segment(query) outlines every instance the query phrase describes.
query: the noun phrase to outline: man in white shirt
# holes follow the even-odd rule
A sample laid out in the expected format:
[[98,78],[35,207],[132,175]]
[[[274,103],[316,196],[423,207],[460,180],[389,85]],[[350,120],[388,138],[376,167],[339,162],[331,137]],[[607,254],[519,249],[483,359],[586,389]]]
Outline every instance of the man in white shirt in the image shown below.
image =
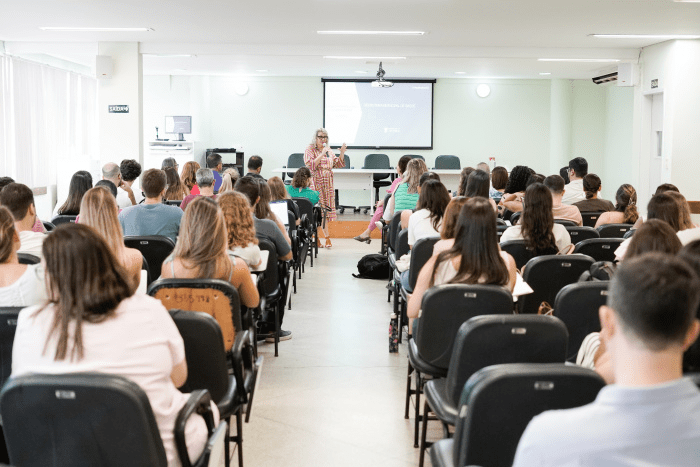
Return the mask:
[[117,194],[116,199],[118,207],[122,209],[136,204],[135,198],[130,186],[123,182],[119,165],[110,162],[103,166],[102,171],[103,180],[111,181],[117,188]]
[[0,204],[8,208],[12,214],[15,220],[15,228],[18,233],[20,239],[21,245],[17,253],[28,253],[42,258],[42,246],[43,242],[46,237],[45,233],[33,232],[32,229],[36,221],[36,212],[32,190],[25,185],[17,183],[10,183],[1,190],[0,195]]
[[577,157],[569,162],[569,176],[570,182],[565,187],[566,192],[562,199],[562,204],[572,204],[576,202],[586,200],[585,193],[583,189],[583,178],[588,172],[588,164],[585,158],[581,157]]
[[700,391],[690,379],[682,377],[682,358],[685,351],[696,339],[700,330],[700,324],[696,316],[700,299],[700,280],[692,269],[678,257],[660,253],[648,253],[625,261],[616,271],[609,288],[608,305],[600,307],[601,339],[609,358],[609,371],[597,370],[615,382],[602,389],[593,403],[574,409],[545,412],[532,420],[520,440],[513,467],[536,466],[697,466],[700,462]]

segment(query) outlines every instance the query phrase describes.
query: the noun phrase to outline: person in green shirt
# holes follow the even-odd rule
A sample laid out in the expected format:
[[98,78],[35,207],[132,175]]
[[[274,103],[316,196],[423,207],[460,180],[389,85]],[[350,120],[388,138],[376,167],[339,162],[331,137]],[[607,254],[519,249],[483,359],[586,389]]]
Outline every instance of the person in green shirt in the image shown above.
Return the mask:
[[291,184],[286,186],[287,191],[291,197],[304,197],[310,200],[312,204],[316,205],[319,201],[319,192],[311,189],[309,187],[311,183],[311,171],[306,167],[301,167],[296,171]]

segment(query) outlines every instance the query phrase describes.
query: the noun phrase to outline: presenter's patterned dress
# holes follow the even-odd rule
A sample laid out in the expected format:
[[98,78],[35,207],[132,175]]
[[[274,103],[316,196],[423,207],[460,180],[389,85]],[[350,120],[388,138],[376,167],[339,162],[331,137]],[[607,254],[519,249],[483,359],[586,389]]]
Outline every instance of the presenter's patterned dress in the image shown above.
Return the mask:
[[336,219],[334,190],[333,183],[333,175],[332,168],[344,168],[344,160],[335,155],[332,159],[325,156],[318,162],[315,161],[323,151],[318,149],[311,145],[306,148],[304,156],[305,165],[309,168],[312,176],[312,180],[310,188],[319,192],[319,200],[320,204],[330,209],[327,215],[328,221]]

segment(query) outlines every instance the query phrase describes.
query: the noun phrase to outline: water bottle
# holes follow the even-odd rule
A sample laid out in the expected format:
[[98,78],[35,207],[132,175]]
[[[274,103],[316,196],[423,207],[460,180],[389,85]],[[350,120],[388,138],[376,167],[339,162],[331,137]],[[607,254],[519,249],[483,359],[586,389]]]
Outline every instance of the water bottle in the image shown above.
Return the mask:
[[398,334],[399,328],[398,317],[396,313],[392,313],[390,321],[389,332],[389,353],[398,353]]

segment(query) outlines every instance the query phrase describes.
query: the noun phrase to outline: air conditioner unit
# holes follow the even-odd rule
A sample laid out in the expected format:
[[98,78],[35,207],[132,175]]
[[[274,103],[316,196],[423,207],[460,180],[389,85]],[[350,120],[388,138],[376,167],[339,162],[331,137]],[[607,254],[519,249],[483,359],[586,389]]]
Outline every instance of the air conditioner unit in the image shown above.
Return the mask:
[[618,80],[618,72],[614,72],[612,73],[611,73],[592,78],[592,81],[596,84],[601,85],[599,84],[604,84],[616,81]]

